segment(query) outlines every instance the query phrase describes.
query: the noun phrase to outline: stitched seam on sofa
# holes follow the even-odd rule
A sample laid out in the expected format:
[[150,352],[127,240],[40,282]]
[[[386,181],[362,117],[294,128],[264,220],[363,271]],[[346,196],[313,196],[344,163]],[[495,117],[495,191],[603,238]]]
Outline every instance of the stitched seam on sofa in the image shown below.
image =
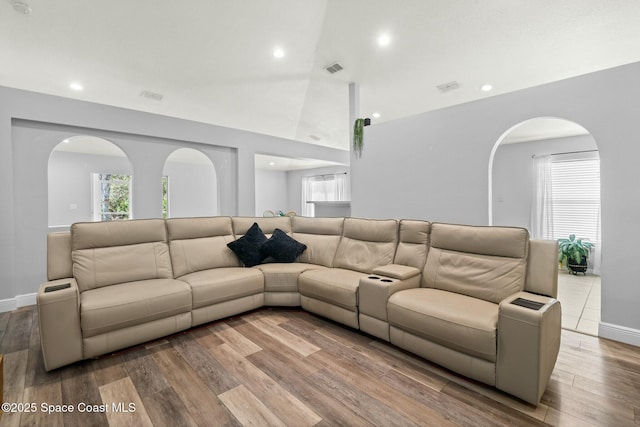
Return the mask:
[[185,262],[187,270],[186,269],[187,273],[191,273],[192,272],[190,263],[189,262],[189,257],[187,257],[184,243],[180,242],[180,249],[182,253],[183,259]]
[[[414,310],[408,307],[400,306],[397,304],[391,303],[391,305],[394,305],[403,309],[429,318],[441,321],[446,322],[453,325],[458,325],[479,331],[486,332],[490,332],[485,329],[481,329],[481,328],[470,325],[455,322],[448,320],[432,315],[419,311]],[[497,331],[497,327],[493,331]]]
[[[185,313],[191,310],[191,306],[189,304],[171,308],[160,312],[156,312],[151,315],[135,319],[130,319],[125,321],[106,323],[96,327],[88,328],[82,330],[88,332],[98,330],[117,325],[126,325],[134,322],[134,325],[130,326],[138,325],[150,322],[150,321],[161,320],[168,317],[180,314]],[[122,329],[124,327],[119,327],[121,328],[113,329],[110,328],[110,332],[114,330]],[[173,313],[168,316],[163,315],[167,313]],[[99,311],[102,309],[91,310],[94,311]],[[152,318],[149,320],[145,320],[145,318]]]
[[357,294],[356,297],[356,305],[348,305],[335,300],[331,300],[327,298],[323,295],[319,295],[313,292],[309,292],[305,293],[300,292],[300,294],[309,298],[326,303],[326,304],[333,305],[340,307],[344,309],[350,309],[354,308],[358,309],[357,302]]
[[[445,345],[453,349],[461,349],[458,351],[464,351],[468,353],[470,352],[479,355],[485,355],[491,358],[497,358],[497,349],[493,352],[487,352],[479,350],[475,348],[471,348],[467,346],[461,346],[458,342],[449,340],[429,334],[425,334],[421,331],[419,331],[413,328],[398,324],[393,324],[391,321],[390,323],[394,326],[404,331],[422,339],[429,340],[441,345]],[[494,341],[496,341],[496,347],[497,345],[497,340],[494,334]]]
[[441,258],[443,254],[443,252],[441,249],[438,254],[436,266],[436,270],[434,274],[433,287],[434,288],[438,288],[438,277],[439,269],[441,265]]
[[143,301],[147,301],[162,298],[167,296],[171,296],[182,293],[189,292],[190,294],[190,289],[176,289],[178,290],[168,292],[161,295],[156,296],[148,298],[145,298],[142,300],[126,302],[124,304],[120,303],[116,303],[111,305],[100,307],[92,309],[89,309],[89,311],[101,310],[121,306],[126,306],[138,302]]
[[[264,290],[256,289],[251,289],[239,294],[229,295],[228,299],[220,300],[220,298],[209,298],[205,300],[201,300],[196,304],[200,307],[197,308],[202,308],[205,306],[230,301],[234,299],[246,297],[255,295],[264,292]],[[193,303],[194,307],[196,305],[194,301]]]
[[165,319],[189,312],[190,307],[186,306],[187,310],[183,311],[177,311],[183,307],[178,307],[174,310],[161,312],[162,316],[152,316],[148,318],[136,319],[120,322],[110,323],[87,329],[83,329],[83,332],[86,332],[87,338],[91,338],[100,335],[118,331],[128,327],[143,325],[147,323]]
[[157,247],[158,243],[156,242],[153,243],[154,260],[156,272],[156,278],[158,278],[160,277],[159,273],[159,269],[157,259],[158,254],[157,251]]
[[[426,334],[422,331],[413,328],[409,326],[403,325],[396,322],[392,322],[390,318],[389,323],[397,327],[400,327],[411,332],[417,336],[428,336],[432,340],[450,344],[454,347],[471,351],[477,354],[482,354],[495,357],[498,352],[489,353],[472,348],[459,345],[457,342],[438,337],[431,334]],[[472,330],[484,333],[492,333],[489,331],[475,327],[453,322],[407,308],[405,308],[406,310],[420,314],[426,317],[444,322],[453,325],[459,325]],[[493,338],[497,346],[497,326],[493,333]]]
[[[263,282],[262,290],[258,289],[254,289],[248,290],[244,294],[239,296],[238,294],[229,296],[230,299],[241,297],[254,295],[261,292],[264,292],[264,284]],[[244,276],[246,277],[241,277],[225,282],[231,285],[238,282],[242,282],[248,279],[253,279],[249,276]],[[210,301],[216,301],[210,298],[203,301],[201,299],[198,305],[203,304]],[[192,304],[195,305],[194,300],[195,296],[192,288]],[[207,285],[203,285],[202,287],[211,287],[211,283]],[[217,301],[220,302],[225,302],[230,300],[226,300],[224,301]],[[257,268],[253,271],[259,271]],[[197,285],[195,289],[199,288]]]
[[90,289],[97,287],[97,269],[95,263],[95,249],[91,249],[92,267],[93,275],[94,277],[92,286],[87,287]]

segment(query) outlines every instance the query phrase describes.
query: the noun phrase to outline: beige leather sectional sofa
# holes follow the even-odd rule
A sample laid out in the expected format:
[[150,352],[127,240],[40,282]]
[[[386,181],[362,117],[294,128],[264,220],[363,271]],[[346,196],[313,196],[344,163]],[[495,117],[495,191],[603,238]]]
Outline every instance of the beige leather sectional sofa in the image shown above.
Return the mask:
[[[553,370],[560,344],[561,310],[557,299],[557,250],[555,242],[530,240],[527,230],[516,228],[465,226],[413,220],[380,220],[349,218],[278,217],[274,218],[212,217],[73,224],[69,232],[48,234],[48,282],[42,285],[37,296],[43,356],[47,370],[104,354],[216,320],[264,306],[296,306],[373,335],[459,373],[495,387],[537,405]],[[243,236],[255,221],[268,237],[278,228],[308,247],[293,263],[269,263],[245,268],[226,244]]]

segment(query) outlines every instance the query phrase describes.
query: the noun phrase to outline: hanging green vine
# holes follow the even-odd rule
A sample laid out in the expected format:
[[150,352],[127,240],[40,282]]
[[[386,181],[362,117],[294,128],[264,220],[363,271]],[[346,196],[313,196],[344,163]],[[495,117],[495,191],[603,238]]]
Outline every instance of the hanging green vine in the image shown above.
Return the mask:
[[365,122],[363,118],[359,118],[355,120],[353,134],[353,147],[356,157],[361,157],[363,148],[363,131]]

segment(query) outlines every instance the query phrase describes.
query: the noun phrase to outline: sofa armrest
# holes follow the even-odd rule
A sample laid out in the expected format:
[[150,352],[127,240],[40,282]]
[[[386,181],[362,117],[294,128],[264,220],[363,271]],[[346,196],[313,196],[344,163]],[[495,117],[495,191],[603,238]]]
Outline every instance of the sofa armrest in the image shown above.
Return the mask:
[[79,292],[75,279],[67,278],[47,282],[41,285],[37,294],[37,303],[42,351],[46,370],[48,371],[83,359],[81,326],[80,325],[80,315]]
[[420,275],[415,275],[402,280],[396,278],[373,274],[361,279],[359,283],[359,312],[382,321],[388,321],[387,312],[387,303],[390,297],[396,292],[411,288],[418,288],[420,284]]
[[388,264],[388,265],[377,267],[371,272],[375,275],[379,275],[394,279],[405,280],[412,278],[412,277],[420,275],[420,270],[415,267],[397,264]]
[[496,387],[535,405],[539,403],[548,383],[556,361],[560,346],[561,324],[561,305],[556,299],[526,292],[520,292],[507,298],[500,303],[498,323],[498,342],[496,368]]

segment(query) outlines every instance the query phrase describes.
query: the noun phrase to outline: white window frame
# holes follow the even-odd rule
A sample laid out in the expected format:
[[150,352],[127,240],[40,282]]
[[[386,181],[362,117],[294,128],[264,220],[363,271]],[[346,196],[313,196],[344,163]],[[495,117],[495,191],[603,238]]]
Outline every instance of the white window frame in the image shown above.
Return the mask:
[[[96,222],[117,220],[124,219],[133,219],[132,204],[132,197],[133,175],[129,174],[113,173],[103,173],[97,172],[91,174],[92,186],[92,220]],[[103,212],[102,207],[102,183],[106,180],[101,177],[106,175],[122,175],[130,177],[128,181],[116,179],[111,181],[114,183],[128,183],[128,200],[129,212]],[[127,218],[113,218],[116,216],[120,216],[125,214]]]

